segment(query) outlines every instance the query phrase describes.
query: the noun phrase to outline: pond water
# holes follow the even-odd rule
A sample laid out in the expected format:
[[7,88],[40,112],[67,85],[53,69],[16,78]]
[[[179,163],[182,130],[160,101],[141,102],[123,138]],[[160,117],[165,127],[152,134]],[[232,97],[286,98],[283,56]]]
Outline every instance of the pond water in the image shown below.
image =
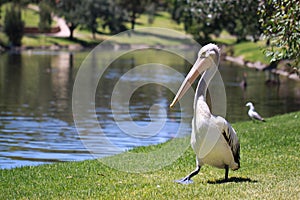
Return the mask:
[[[84,135],[78,133],[73,119],[72,104],[72,94],[74,82],[81,65],[88,52],[40,51],[25,51],[20,54],[13,54],[7,53],[0,55],[0,168],[9,168],[27,165],[34,165],[53,162],[76,161],[94,158],[84,144],[84,140],[92,140],[96,135],[97,129]],[[178,105],[173,110],[167,109],[174,96],[170,90],[160,84],[150,83],[137,88],[129,98],[129,116],[120,114],[119,123],[115,123],[115,117],[111,110],[112,106],[122,108],[122,102],[114,102],[118,105],[111,105],[111,98],[114,87],[120,78],[136,66],[155,62],[170,66],[184,76],[189,70],[190,64],[183,59],[168,53],[156,50],[149,50],[130,53],[126,53],[115,60],[110,65],[104,72],[97,86],[94,105],[97,120],[106,136],[124,151],[137,146],[155,144],[167,141],[174,137],[180,123],[181,116],[187,119],[183,126],[184,134],[188,135],[191,129],[190,122],[192,113],[190,109],[182,111]],[[249,120],[247,114],[246,101],[253,101],[256,108],[265,118],[284,113],[300,110],[300,83],[280,76],[280,84],[274,85],[266,84],[266,80],[270,78],[269,74],[251,69],[240,67],[228,62],[222,62],[219,69],[224,81],[227,96],[226,101],[227,106],[226,117],[231,123],[239,121]],[[159,118],[166,117],[164,125],[155,135],[132,136],[124,135],[119,126],[130,128],[132,121],[140,126],[147,126],[155,117]],[[167,84],[180,84],[182,80],[177,77],[166,76],[163,72],[151,70],[143,71],[127,77],[129,83],[158,80]],[[167,111],[150,117],[149,110],[155,109],[154,105],[158,106],[157,109],[163,108]],[[247,74],[248,87],[244,88],[240,87],[243,74]],[[186,56],[195,59],[194,51],[187,51]],[[109,154],[103,145],[103,156]],[[95,123],[86,119],[86,125]],[[111,56],[108,51],[107,58]]]

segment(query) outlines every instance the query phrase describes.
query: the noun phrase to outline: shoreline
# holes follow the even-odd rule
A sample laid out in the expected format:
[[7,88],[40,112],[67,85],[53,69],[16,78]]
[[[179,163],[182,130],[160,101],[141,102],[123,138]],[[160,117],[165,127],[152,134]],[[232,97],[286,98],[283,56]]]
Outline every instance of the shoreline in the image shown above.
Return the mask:
[[[245,61],[243,57],[243,56],[234,57],[232,56],[225,55],[224,58],[225,61],[229,61],[237,64],[243,66],[254,69],[259,71],[269,70],[265,68],[269,67],[268,66],[268,65],[261,62],[260,61],[254,62]],[[295,72],[289,72],[286,70],[279,68],[275,68],[273,69],[269,69],[270,73],[271,72],[278,75],[284,76],[288,78],[296,81],[300,81],[300,76]]]
[[[11,48],[0,46],[0,54],[2,53],[11,52],[18,53],[22,51],[35,50],[42,50],[57,51],[61,50],[74,51],[80,51],[94,48],[102,42],[99,42],[99,44],[95,44],[83,45],[78,43],[76,44],[61,45],[39,46],[24,46]],[[223,54],[221,57],[223,60],[235,63],[236,64],[260,71],[264,71],[269,66],[259,61],[253,62],[247,61],[242,57],[244,56],[237,56],[237,57],[226,55],[226,52],[223,52]],[[113,43],[109,45],[107,45],[107,47],[115,49],[127,49],[139,47],[146,48],[152,48],[159,47],[161,48],[165,45],[154,45],[136,44],[132,45],[128,44],[121,44]],[[278,68],[279,67],[272,69],[267,69],[271,72],[275,74],[283,76],[296,81],[300,81],[300,76],[295,72],[290,72],[284,69]],[[189,45],[182,45],[181,48],[184,49],[190,47]],[[177,46],[173,48],[178,48],[178,46]]]

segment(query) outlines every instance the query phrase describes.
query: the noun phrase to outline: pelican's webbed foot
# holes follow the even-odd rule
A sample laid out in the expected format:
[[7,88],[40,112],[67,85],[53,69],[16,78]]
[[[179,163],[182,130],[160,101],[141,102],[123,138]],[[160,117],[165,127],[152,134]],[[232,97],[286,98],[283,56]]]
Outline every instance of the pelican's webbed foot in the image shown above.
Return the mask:
[[190,184],[194,182],[191,180],[191,178],[199,173],[201,166],[198,165],[196,169],[187,176],[186,177],[179,180],[175,180],[175,182],[182,184]]
[[187,177],[177,180],[174,181],[181,184],[192,184],[193,183],[193,179],[192,181],[189,177]]

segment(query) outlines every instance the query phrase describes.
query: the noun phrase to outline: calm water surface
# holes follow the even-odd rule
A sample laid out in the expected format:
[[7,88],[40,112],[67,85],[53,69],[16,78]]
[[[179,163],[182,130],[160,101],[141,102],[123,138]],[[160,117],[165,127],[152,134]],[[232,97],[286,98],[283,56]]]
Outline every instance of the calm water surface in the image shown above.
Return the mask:
[[[93,158],[84,145],[82,141],[92,139],[97,136],[97,129],[88,133],[83,137],[79,135],[74,125],[72,109],[72,91],[75,78],[81,64],[89,52],[42,52],[28,51],[21,54],[0,54],[0,168],[9,168],[26,165],[34,165],[51,162],[76,161]],[[129,105],[130,117],[126,115],[120,117],[122,125],[129,126],[131,118],[136,124],[146,127],[151,120],[149,116],[149,109],[155,104],[167,110],[165,124],[158,133],[150,137],[131,137],[123,133],[115,122],[111,109],[111,97],[113,89],[119,78],[135,66],[149,63],[154,61],[172,67],[184,75],[189,71],[189,64],[181,58],[164,52],[153,50],[142,52],[128,53],[114,61],[100,79],[95,98],[95,106],[97,117],[106,137],[122,149],[126,150],[136,146],[154,144],[164,142],[176,136],[182,114],[188,121],[184,126],[185,135],[190,133],[190,122],[191,114],[190,110],[181,112],[179,105],[173,110],[169,110],[168,106],[174,95],[169,89],[157,84],[147,84],[135,90],[130,99]],[[254,102],[256,108],[264,117],[268,117],[284,113],[300,110],[300,83],[280,76],[280,85],[268,85],[264,82],[270,78],[268,74],[250,69],[238,67],[231,63],[222,62],[219,69],[225,84],[227,99],[227,113],[226,118],[231,122],[248,120],[246,102],[250,101]],[[168,83],[180,83],[181,80],[176,77],[167,76],[159,72],[153,74],[151,70],[149,73],[138,73],[130,78],[129,82],[153,80],[162,80]],[[248,88],[241,88],[239,84],[245,72],[247,76]],[[193,53],[187,51],[187,56],[195,57]],[[103,157],[107,153],[103,145]],[[86,121],[87,125],[94,122]]]

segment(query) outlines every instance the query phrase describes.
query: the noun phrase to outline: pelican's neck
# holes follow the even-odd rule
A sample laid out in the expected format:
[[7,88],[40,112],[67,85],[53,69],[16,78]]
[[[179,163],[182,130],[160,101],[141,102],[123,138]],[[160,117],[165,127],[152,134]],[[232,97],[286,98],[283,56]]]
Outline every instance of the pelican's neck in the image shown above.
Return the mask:
[[202,98],[200,99],[206,102],[206,96],[208,87],[210,82],[215,74],[217,70],[217,65],[214,65],[207,69],[203,74],[197,86],[196,91],[194,102],[194,110],[196,107],[197,101],[198,101],[200,97]]

